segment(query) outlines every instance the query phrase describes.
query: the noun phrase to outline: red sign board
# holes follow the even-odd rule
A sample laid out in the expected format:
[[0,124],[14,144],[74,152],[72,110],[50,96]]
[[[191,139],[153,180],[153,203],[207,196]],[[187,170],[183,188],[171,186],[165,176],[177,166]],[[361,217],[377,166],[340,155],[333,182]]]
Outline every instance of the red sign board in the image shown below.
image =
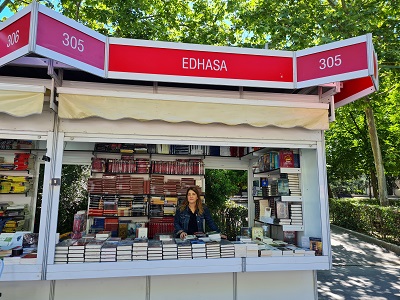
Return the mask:
[[[0,60],[6,56],[11,54],[16,51],[29,44],[30,24],[30,18],[31,14],[29,13],[23,16],[9,25],[0,30]],[[25,54],[29,52],[27,50]]]
[[[364,96],[377,89],[379,84],[377,58],[373,47],[371,34],[366,35],[294,52],[253,49],[243,49],[232,47],[223,47],[114,38],[110,38],[109,44],[106,37],[35,2],[0,25],[0,65],[32,52],[99,76],[109,78],[191,83],[262,87],[291,89],[315,86],[336,82],[343,82],[344,87],[339,94],[335,95],[335,104],[339,106]],[[108,62],[108,74],[105,66]],[[31,31],[30,25],[35,26]],[[30,21],[35,20],[34,24]]]
[[109,51],[109,78],[115,78],[112,72],[118,72],[117,76],[121,76],[120,73],[132,74],[133,78],[139,74],[165,75],[193,77],[197,78],[250,80],[255,81],[262,81],[282,83],[293,83],[293,57],[287,57],[234,53],[182,49],[160,48],[145,46],[114,44],[110,44]]
[[[36,45],[39,46],[35,52],[57,60],[64,63],[74,66],[79,64],[79,62],[104,71],[105,57],[105,42],[95,38],[69,25],[39,11],[38,15],[38,19]],[[80,66],[80,69],[86,70],[84,66]],[[87,69],[86,71],[91,72],[91,70]],[[105,75],[101,73],[97,75]]]
[[336,94],[334,97],[335,108],[339,107],[354,101],[370,94],[376,90],[374,86],[372,78],[370,76],[366,76],[366,77],[350,80],[343,82],[343,86],[341,89],[340,93]]
[[[355,44],[314,53],[298,57],[297,60],[297,79],[299,83],[305,81],[319,79],[339,75],[344,76],[345,74],[349,74],[353,72],[364,71],[368,71],[367,46],[367,42],[365,42]],[[336,80],[329,80],[332,82]]]

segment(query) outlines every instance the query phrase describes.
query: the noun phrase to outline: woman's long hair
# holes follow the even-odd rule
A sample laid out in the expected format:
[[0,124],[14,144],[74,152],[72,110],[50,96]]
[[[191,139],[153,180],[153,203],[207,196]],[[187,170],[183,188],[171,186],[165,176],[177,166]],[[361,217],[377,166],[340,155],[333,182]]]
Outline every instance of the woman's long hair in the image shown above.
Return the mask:
[[188,199],[188,195],[189,191],[193,191],[195,192],[197,196],[196,205],[196,211],[198,211],[198,214],[201,215],[205,212],[204,211],[203,205],[201,200],[201,196],[199,190],[195,187],[189,187],[186,192],[186,197],[180,208],[181,213],[183,211],[187,208],[189,204]]

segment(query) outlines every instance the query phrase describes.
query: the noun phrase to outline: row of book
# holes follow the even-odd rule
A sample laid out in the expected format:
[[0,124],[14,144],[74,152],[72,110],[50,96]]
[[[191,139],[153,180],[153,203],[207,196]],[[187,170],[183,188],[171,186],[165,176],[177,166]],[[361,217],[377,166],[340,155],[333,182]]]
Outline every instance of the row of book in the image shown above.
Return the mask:
[[14,156],[14,161],[12,162],[5,162],[3,156],[0,162],[0,171],[25,171],[30,170],[34,168],[35,158],[35,156],[29,153],[15,153]]
[[11,150],[28,149],[32,149],[33,147],[33,141],[29,140],[25,140],[9,139],[0,139],[0,150]]
[[179,145],[157,144],[138,144],[116,143],[97,143],[95,146],[94,151],[98,152],[119,153],[139,153],[160,154],[183,155],[205,155],[216,156],[239,157],[243,156],[249,153],[260,149],[260,147],[247,147],[225,146],[213,146],[191,145]]
[[257,162],[255,172],[264,172],[280,168],[299,168],[300,166],[299,154],[294,152],[293,150],[282,150],[278,151],[270,151],[260,156]]
[[100,240],[96,239],[90,240],[74,240],[70,239],[62,241],[56,245],[55,256],[55,263],[65,263],[104,262],[151,260],[197,259],[209,259],[222,258],[245,257],[276,256],[311,256],[315,255],[315,250],[306,249],[282,242],[275,242],[271,240],[265,241],[254,241],[250,239],[243,238],[239,241],[232,242],[227,240],[213,241],[205,241],[200,239],[188,240],[149,240],[144,238],[130,239],[122,240],[118,238],[109,238],[106,240]]
[[96,157],[92,159],[92,172],[122,173],[138,174],[153,173],[160,174],[183,175],[204,175],[204,162],[200,159],[179,159],[171,161],[162,161],[139,158],[134,159],[133,155],[128,156],[126,155],[119,159],[108,159]]
[[201,182],[197,182],[194,178],[167,179],[166,181],[164,175],[157,175],[153,174],[149,180],[146,180],[142,177],[135,177],[133,176],[120,174],[116,175],[103,174],[102,178],[88,178],[88,192],[93,195],[107,194],[112,195],[141,195],[145,194],[168,195],[184,195],[188,187],[192,187],[197,185],[201,185]]

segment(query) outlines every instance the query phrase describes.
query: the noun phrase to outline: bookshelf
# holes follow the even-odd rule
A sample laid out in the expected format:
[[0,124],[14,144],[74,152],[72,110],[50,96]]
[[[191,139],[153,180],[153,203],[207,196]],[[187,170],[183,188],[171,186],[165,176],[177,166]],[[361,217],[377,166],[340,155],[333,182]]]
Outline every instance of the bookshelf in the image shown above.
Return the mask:
[[34,201],[34,177],[31,173],[35,171],[36,155],[32,154],[31,150],[34,146],[32,141],[15,140],[5,139],[0,139],[0,232],[10,232],[31,230],[33,222],[32,217],[32,209]]
[[[147,153],[157,150],[161,152],[166,150],[158,145],[114,144],[103,144],[95,144],[92,160],[92,175],[88,182],[89,199],[88,204],[88,225],[87,232],[93,233],[103,230],[111,230],[114,236],[118,236],[119,227],[121,223],[140,222],[148,225],[166,222],[172,224],[176,208],[184,198],[188,186],[195,186],[204,187],[204,165],[202,156],[198,155],[183,156],[180,152],[176,155],[164,153]],[[173,151],[183,151],[181,148]]]
[[277,239],[283,239],[284,232],[289,231],[301,232],[304,231],[302,187],[301,176],[300,159],[298,149],[270,150],[263,149],[258,151],[253,163],[253,191],[254,213],[254,226],[267,225],[270,227],[269,232],[270,236]]

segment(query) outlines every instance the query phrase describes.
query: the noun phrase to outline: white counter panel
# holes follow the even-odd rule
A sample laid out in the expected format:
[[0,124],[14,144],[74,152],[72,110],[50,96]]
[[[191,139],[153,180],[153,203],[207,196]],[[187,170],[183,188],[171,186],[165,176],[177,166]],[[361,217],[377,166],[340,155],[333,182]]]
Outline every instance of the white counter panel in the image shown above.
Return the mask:
[[[123,277],[119,278],[90,279],[80,280],[71,280],[55,281],[54,300],[69,300],[73,299],[98,300],[137,299],[146,299],[146,277]],[[42,299],[49,299],[48,297]]]
[[152,276],[150,279],[150,300],[164,300],[168,299],[181,300],[207,299],[230,300],[234,299],[234,286],[233,273],[225,273],[221,274],[191,275],[159,276]]
[[[13,281],[11,282],[0,282],[1,299],[4,300],[39,300],[49,299],[50,291],[50,287],[51,281]],[[4,274],[3,272],[2,278]]]
[[289,272],[266,272],[244,273],[237,273],[237,300],[262,299],[295,299],[308,300],[317,299],[316,288],[314,285],[314,275],[313,271],[293,271]]
[[214,273],[233,272],[242,272],[242,258],[227,258],[225,259],[203,259],[179,260],[139,261],[125,262],[95,263],[61,264],[48,265],[47,270],[47,280],[69,279],[84,278],[121,277],[128,276],[142,276],[165,275],[192,274]]

